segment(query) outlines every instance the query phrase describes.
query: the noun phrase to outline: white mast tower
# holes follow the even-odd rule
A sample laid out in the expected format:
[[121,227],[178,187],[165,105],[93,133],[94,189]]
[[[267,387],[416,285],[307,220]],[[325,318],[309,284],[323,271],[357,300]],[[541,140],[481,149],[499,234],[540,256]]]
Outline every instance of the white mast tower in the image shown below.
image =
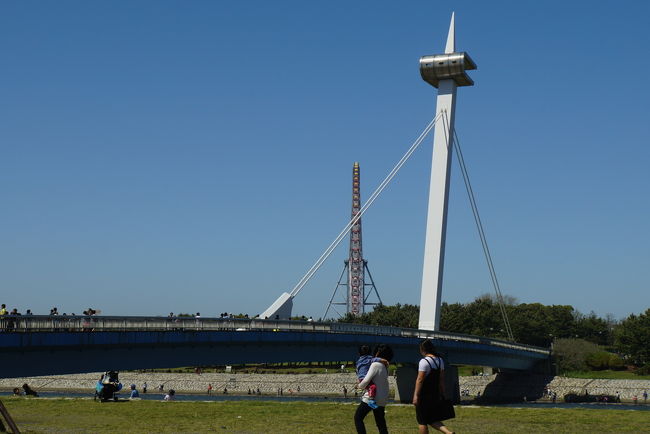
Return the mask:
[[435,127],[426,234],[419,320],[419,328],[425,330],[439,330],[446,231],[451,156],[453,143],[456,90],[458,86],[472,86],[474,83],[465,71],[476,69],[476,66],[467,53],[455,51],[455,43],[454,14],[452,14],[445,50],[445,54],[425,56],[420,59],[420,70],[422,78],[427,82],[438,89],[436,116],[440,116]]

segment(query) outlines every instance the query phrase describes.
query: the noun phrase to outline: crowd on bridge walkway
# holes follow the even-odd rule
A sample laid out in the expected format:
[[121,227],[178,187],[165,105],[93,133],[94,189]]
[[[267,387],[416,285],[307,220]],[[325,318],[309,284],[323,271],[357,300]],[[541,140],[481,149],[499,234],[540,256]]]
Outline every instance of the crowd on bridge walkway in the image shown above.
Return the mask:
[[[38,313],[33,313],[31,309],[27,309],[23,315],[17,308],[13,308],[11,311],[7,311],[6,304],[2,304],[0,310],[0,331],[13,331],[16,326],[16,319],[19,317],[25,317],[37,315],[54,317],[58,318],[57,322],[74,319],[78,320],[79,318],[86,319],[90,317],[99,315],[103,312],[100,309],[88,308],[79,315],[73,312],[69,314],[65,312],[60,313],[57,306],[52,307],[47,315],[42,315]],[[193,318],[199,321],[203,319],[215,319],[212,317],[202,318],[201,313],[192,314],[184,313],[175,314],[173,311],[168,314],[157,318],[165,318],[169,322],[176,323],[184,320]],[[247,320],[251,319],[250,315],[241,313],[237,314],[225,312],[219,314],[218,318],[222,320],[230,319],[241,320]],[[311,323],[315,322],[312,316],[308,317],[304,316],[291,318],[291,320],[302,321]],[[93,330],[92,324],[84,323],[83,330],[89,331]],[[253,319],[260,318],[257,314]]]
[[[31,316],[35,315],[31,309],[26,309],[23,315],[17,308],[13,308],[11,311],[7,311],[6,304],[0,304],[0,331],[12,331],[15,327],[15,322],[18,317],[25,316]],[[79,316],[88,317],[100,314],[101,310],[90,308],[88,308],[82,312],[82,315],[78,315],[73,312],[68,315],[68,314],[64,312],[60,314],[56,306],[50,309],[49,316],[58,317],[77,317]]]
[[[18,309],[19,308],[14,308],[10,311],[7,310],[6,305],[4,303],[0,305],[0,317],[4,317],[19,316],[23,315]],[[69,314],[65,313],[60,314],[57,307],[52,307],[48,315],[51,316],[78,316],[73,312]],[[88,308],[82,312],[82,316],[89,316],[98,315],[102,311],[91,308]],[[26,309],[24,315],[28,316],[34,315],[31,309]]]

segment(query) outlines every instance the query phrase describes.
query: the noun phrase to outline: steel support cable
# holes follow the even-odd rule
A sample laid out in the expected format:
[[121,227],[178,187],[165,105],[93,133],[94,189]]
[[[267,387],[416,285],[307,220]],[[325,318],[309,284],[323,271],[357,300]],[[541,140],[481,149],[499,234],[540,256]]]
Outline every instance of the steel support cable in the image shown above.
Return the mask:
[[361,208],[358,214],[350,220],[350,221],[313,265],[290,292],[292,298],[296,296],[317,271],[336,248],[351,229],[360,219],[366,211],[383,191],[389,183],[418,147],[424,139],[431,131],[441,117],[441,112],[429,122],[429,123],[407,151],[384,179]]
[[[506,330],[509,338],[513,340],[513,335],[503,300],[503,298],[489,248],[476,202],[473,190],[458,137],[457,133],[454,129],[453,134],[455,139],[453,142],[457,151],[459,164],[461,168],[461,171],[472,210],[488,267],[489,272],[495,292]],[[447,113],[445,113],[445,118],[447,117]]]
[[[506,330],[509,339],[514,340],[513,335],[500,288],[498,280],[482,223],[469,177],[467,169],[457,133],[454,128],[453,134],[454,138],[453,145],[457,151],[458,159],[462,175],[468,196],[479,235],[490,275]],[[447,119],[447,113],[443,114]]]
[[302,288],[311,278],[351,229],[359,220],[364,213],[369,208],[379,195],[421,143],[438,121],[441,115],[439,113],[427,126],[405,154],[399,161],[373,193],[362,207],[359,212],[346,226],[311,268],[303,277],[289,294],[293,297],[299,293]]
[[513,336],[499,284],[486,237],[475,200],[468,173],[460,147],[458,138],[455,132],[457,146],[456,147],[459,157],[459,161],[470,202],[472,206],[472,210],[480,237],[490,276],[497,297],[497,301],[509,339],[513,339]]

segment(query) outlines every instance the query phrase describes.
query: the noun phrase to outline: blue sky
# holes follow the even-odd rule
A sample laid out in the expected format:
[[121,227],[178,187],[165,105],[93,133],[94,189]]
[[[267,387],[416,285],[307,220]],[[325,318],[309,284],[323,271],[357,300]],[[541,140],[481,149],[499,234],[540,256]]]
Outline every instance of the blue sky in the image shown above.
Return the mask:
[[[457,127],[503,292],[525,302],[574,305],[579,311],[622,317],[650,308],[649,151],[648,19],[650,3],[643,1],[504,2],[364,1],[356,2],[252,1],[20,2],[0,4],[0,50],[3,54],[0,89],[0,193],[3,200],[0,230],[0,299],[10,307],[46,314],[53,305],[63,312],[79,312],[90,306],[112,315],[159,314],[200,311],[205,317],[227,312],[261,313],[281,292],[290,290],[345,224],[350,212],[350,174],[354,160],[362,165],[362,196],[367,198],[434,114],[436,92],[419,77],[418,57],[443,51],[451,10],[456,10],[457,49],[469,52],[480,68],[470,73],[477,85],[458,89]],[[419,303],[431,146],[429,138],[363,219],[365,254],[384,303]],[[443,300],[466,302],[492,289],[458,168],[453,166]],[[342,269],[347,249],[343,244],[296,299],[294,313],[321,316]]]

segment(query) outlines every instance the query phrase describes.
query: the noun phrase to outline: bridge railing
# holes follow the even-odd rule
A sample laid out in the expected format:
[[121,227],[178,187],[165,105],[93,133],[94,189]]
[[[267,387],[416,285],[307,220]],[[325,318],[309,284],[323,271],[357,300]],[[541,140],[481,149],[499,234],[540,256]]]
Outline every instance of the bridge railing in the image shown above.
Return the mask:
[[23,316],[0,316],[0,331],[7,333],[46,332],[87,332],[110,331],[238,331],[312,332],[361,334],[415,338],[427,338],[489,345],[549,355],[548,349],[496,339],[455,333],[441,332],[385,326],[305,321],[273,320],[226,318],[164,317],[102,316]]

